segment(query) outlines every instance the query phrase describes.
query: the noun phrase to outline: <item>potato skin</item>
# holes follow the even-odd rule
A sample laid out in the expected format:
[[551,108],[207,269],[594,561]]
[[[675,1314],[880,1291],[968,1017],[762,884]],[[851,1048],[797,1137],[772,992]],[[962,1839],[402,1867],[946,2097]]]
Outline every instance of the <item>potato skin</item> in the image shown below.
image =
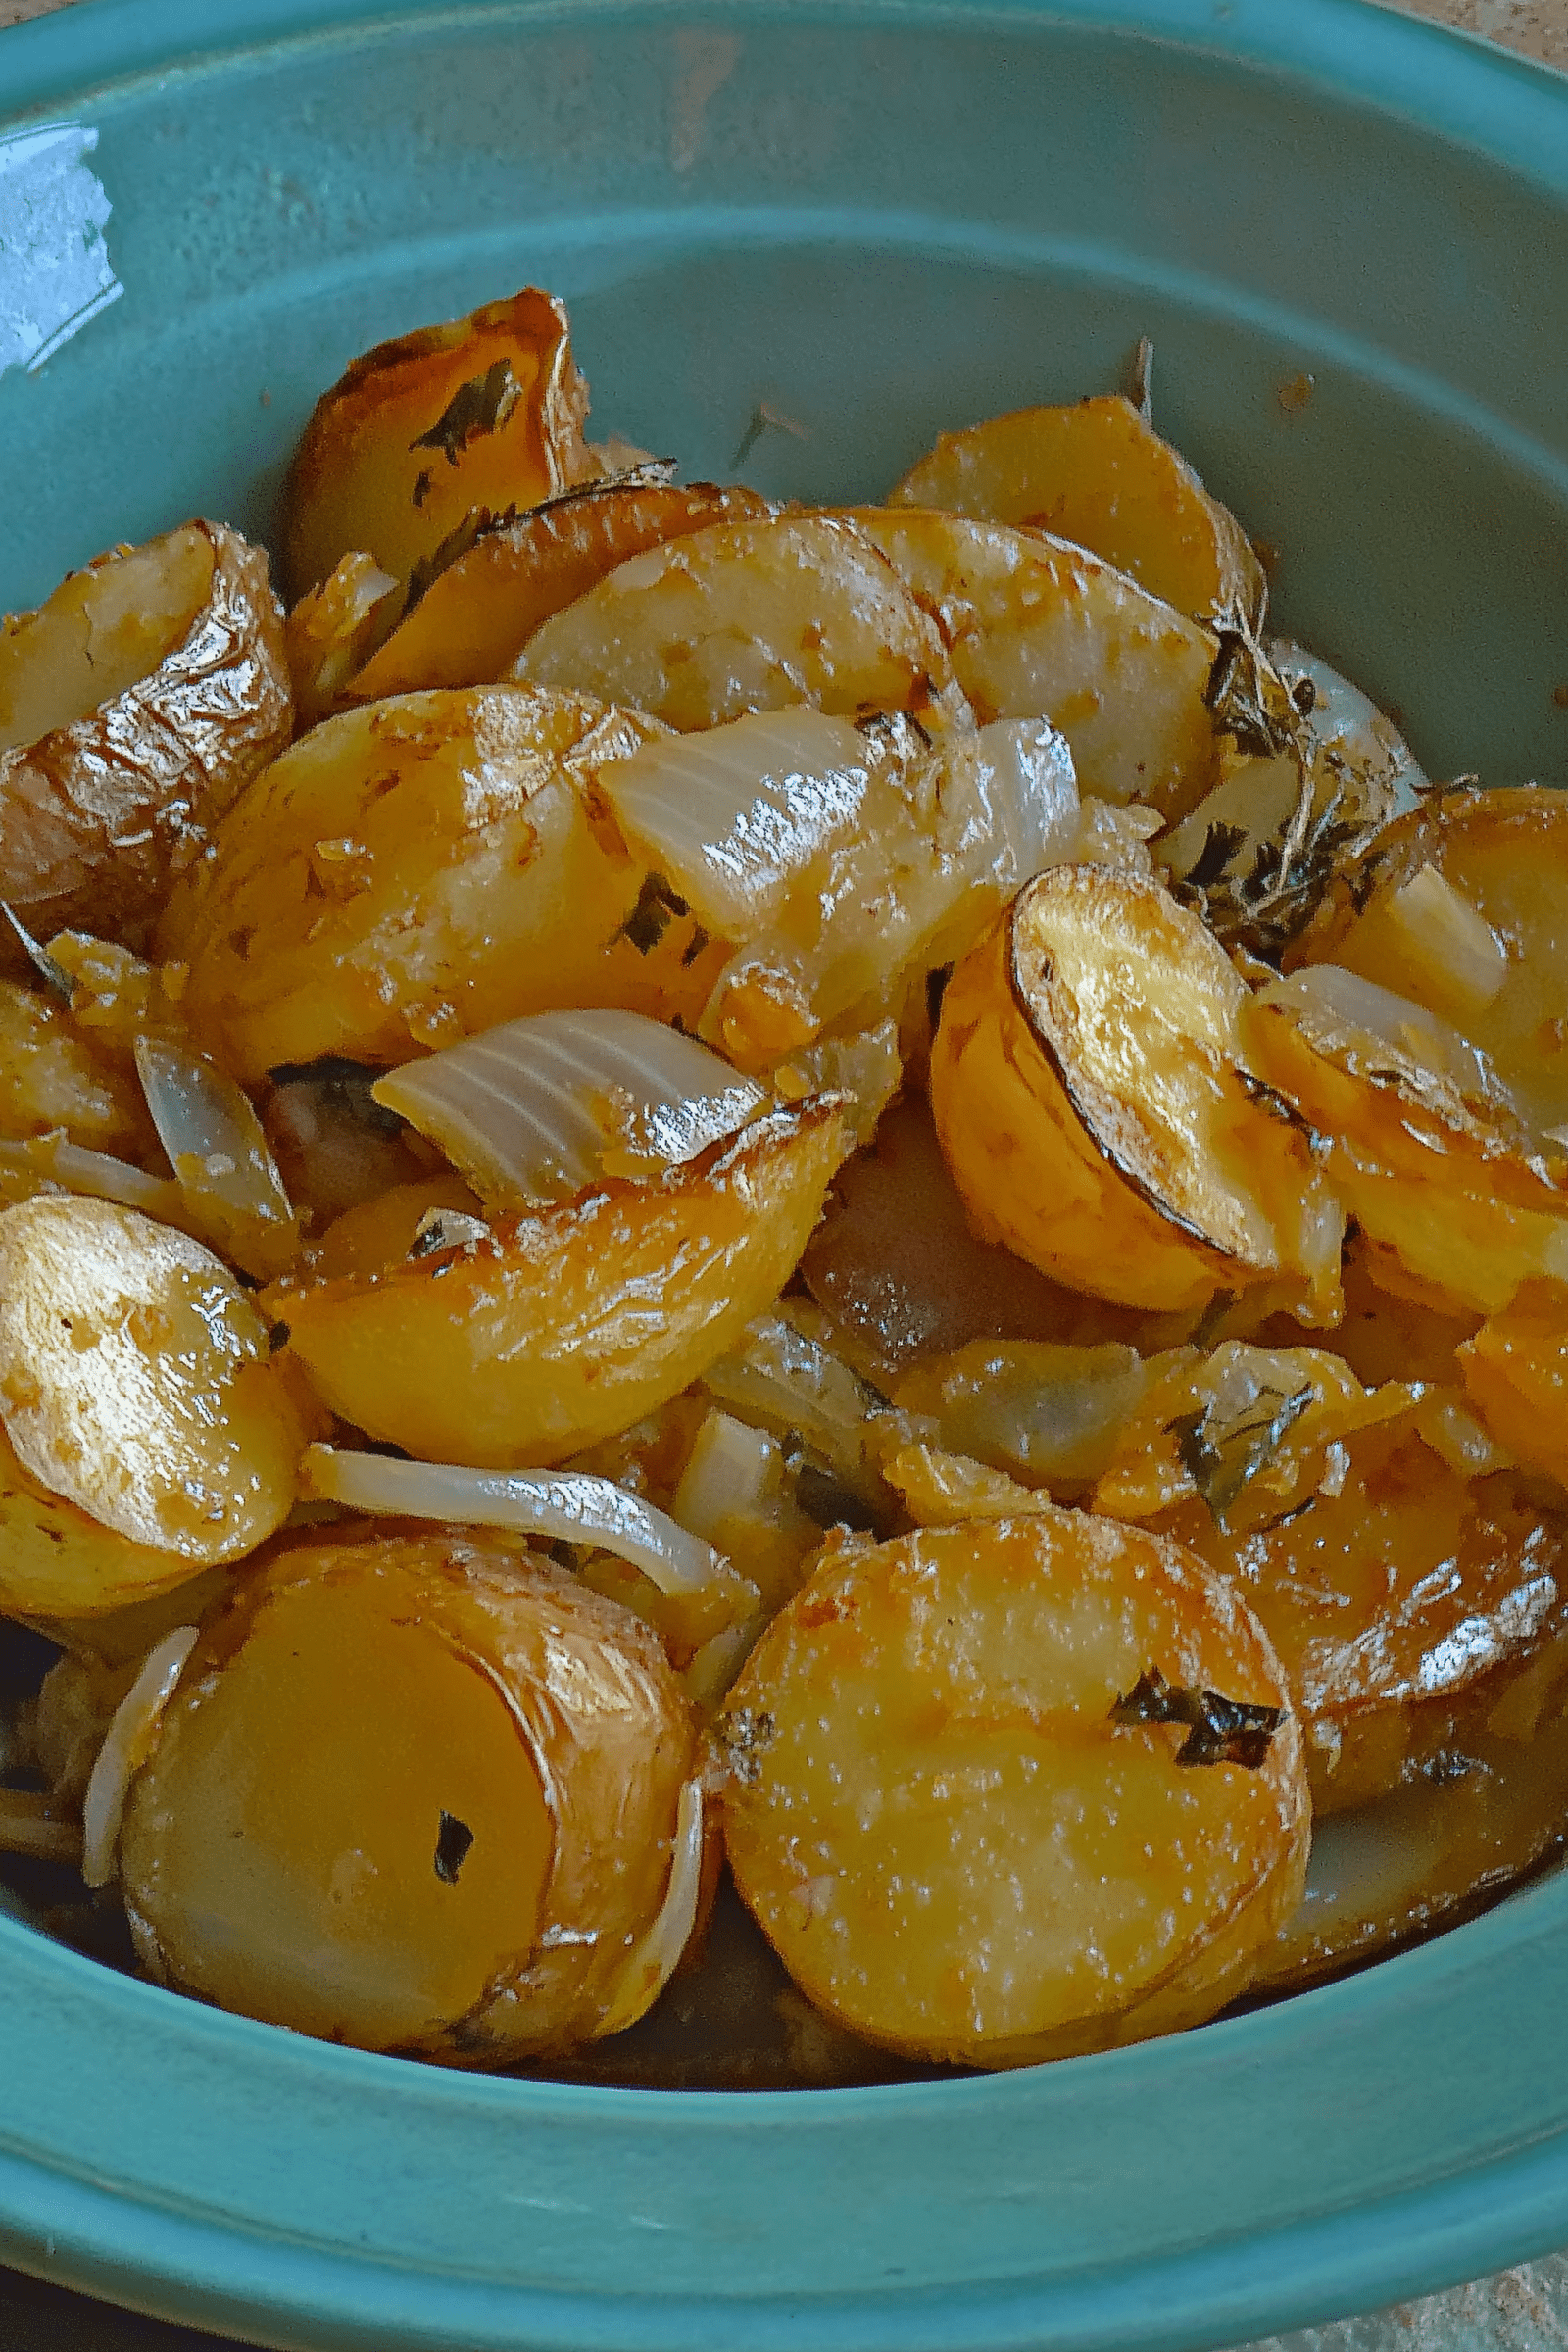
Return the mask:
[[[211,589],[181,642],[150,673],[93,711],[0,756],[0,889],[36,936],[74,926],[141,947],[174,878],[197,858],[208,836],[248,782],[287,746],[293,720],[280,610],[270,588],[266,555],[224,525],[198,520],[187,527],[207,540],[212,552]],[[21,949],[7,941],[3,959],[15,965]]]
[[494,1221],[490,1238],[371,1276],[277,1285],[265,1295],[267,1309],[289,1326],[291,1354],[331,1408],[359,1427],[420,1457],[496,1468],[558,1463],[654,1410],[720,1357],[789,1278],[852,1139],[841,1098],[826,1096],[769,1115],[658,1184],[612,1183],[558,1207]]

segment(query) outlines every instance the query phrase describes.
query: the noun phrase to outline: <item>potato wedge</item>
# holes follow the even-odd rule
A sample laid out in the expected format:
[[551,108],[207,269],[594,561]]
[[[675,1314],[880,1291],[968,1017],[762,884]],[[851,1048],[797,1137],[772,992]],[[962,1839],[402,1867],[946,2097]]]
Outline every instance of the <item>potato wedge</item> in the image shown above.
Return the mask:
[[295,1500],[298,1462],[312,1430],[288,1381],[271,1362],[268,1326],[222,1262],[203,1246],[129,1209],[92,1199],[41,1196],[0,1214],[0,1415],[21,1463],[33,1478],[120,1535],[197,1566],[238,1558],[282,1524]]
[[429,687],[459,687],[500,680],[537,629],[627,559],[713,524],[759,520],[772,511],[765,500],[745,488],[630,478],[585,485],[479,533],[473,544],[439,572],[362,669],[345,679],[346,698],[358,703]]
[[853,517],[939,624],[959,684],[980,720],[1046,716],[1067,738],[1081,790],[1115,804],[1143,802],[1170,820],[1185,814],[1218,781],[1221,742],[1205,698],[1220,647],[1215,635],[1075,546],[1006,526],[918,510],[856,509]]
[[1095,553],[1177,611],[1205,621],[1220,613],[1239,613],[1254,631],[1260,630],[1268,597],[1264,570],[1237,517],[1205,491],[1196,472],[1129,399],[1116,395],[1013,411],[940,438],[888,494],[888,506],[943,510],[977,519],[1043,531]]
[[[266,556],[226,527],[198,520],[135,549],[115,549],[67,578],[42,607],[0,623],[0,892],[39,937],[73,924],[140,945],[176,875],[197,857],[208,834],[244,787],[287,743],[293,718],[280,613],[269,583]],[[8,936],[2,953],[15,965],[23,952]]]
[[517,658],[512,675],[540,685],[577,688],[651,713],[682,732],[712,727],[750,712],[807,704],[848,718],[872,710],[920,710],[952,689],[952,671],[940,632],[864,531],[842,516],[805,515],[710,526],[630,559],[540,627]]
[[564,306],[540,290],[526,287],[514,297],[379,345],[359,357],[317,404],[294,457],[283,494],[282,544],[291,601],[325,581],[345,555],[364,551],[396,579],[406,579],[474,509],[528,508],[598,472],[581,435],[589,395],[571,358]]
[[394,629],[406,604],[406,591],[366,553],[359,551],[344,555],[329,576],[296,603],[285,621],[284,640],[298,726],[304,732],[336,709],[341,692]]
[[1506,1306],[1522,1283],[1538,1277],[1568,1278],[1568,1168],[1560,1154],[1548,1163],[1492,1072],[1465,1040],[1418,1006],[1336,966],[1318,964],[1267,987],[1248,1004],[1247,1042],[1258,1073],[1298,1109],[1323,1143],[1328,1179],[1366,1238],[1390,1252],[1432,1304],[1450,1313],[1493,1313]]
[[248,1084],[270,1070],[334,1056],[386,1065],[527,1011],[611,1004],[694,1026],[728,948],[701,938],[687,911],[627,849],[597,792],[600,772],[659,731],[656,722],[574,694],[506,686],[412,696],[337,715],[303,739],[259,781],[222,829],[213,856],[171,908],[159,935],[162,951],[191,966],[184,1007],[198,1040]]
[[1027,1518],[924,1531],[881,1546],[842,1542],[760,1639],[716,1727],[731,1776],[724,1802],[725,1841],[738,1887],[801,1988],[833,2018],[883,2046],[913,2056],[1000,2067],[1114,2045],[1202,2020],[1243,1987],[1298,1897],[1308,1843],[1308,1807],[1298,1732],[1286,1716],[1251,1768],[1233,1761],[1182,1769],[1180,1733],[1152,1721],[1114,1723],[1113,1710],[1156,1665],[1170,1682],[1269,1710],[1283,1703],[1269,1644],[1245,1605],[1179,1547],[1079,1512],[1047,1511]]
[[1248,991],[1202,924],[1152,881],[1086,866],[1054,869],[1033,881],[949,982],[930,1064],[931,1108],[947,1161],[979,1237],[1004,1244],[1055,1280],[1133,1308],[1200,1309],[1218,1294],[1280,1278],[1295,1286],[1306,1311],[1323,1322],[1336,1318],[1342,1220],[1299,1133],[1278,1117],[1250,1075],[1240,1021]]
[[1273,1642],[1304,1740],[1316,1813],[1358,1807],[1391,1788],[1450,1737],[1457,1709],[1490,1672],[1518,1667],[1558,1632],[1568,1600],[1564,1524],[1514,1471],[1475,1480],[1427,1440],[1432,1401],[1402,1382],[1366,1392],[1339,1359],[1317,1348],[1271,1350],[1231,1342],[1196,1363],[1174,1359],[1122,1430],[1117,1457],[1095,1488],[1094,1508],[1154,1527],[1194,1550],[1244,1594]]
[[491,1234],[371,1277],[277,1285],[265,1295],[268,1310],[288,1324],[290,1352],[336,1413],[422,1458],[498,1468],[556,1463],[637,1421],[700,1375],[776,1295],[793,1270],[849,1141],[846,1114],[836,1098],[822,1097],[760,1119],[733,1141],[655,1184],[612,1183],[560,1207],[495,1220]]
[[[679,1843],[696,1744],[691,1713],[655,1639],[639,1622],[564,1573],[504,1543],[435,1535],[299,1548],[244,1579],[209,1617],[126,1799],[121,1844],[122,1890],[142,1965],[158,1979],[221,2006],[330,2039],[481,2068],[590,2037],[639,2014],[651,1995],[646,1932],[665,1930],[656,1992],[696,1918],[693,1857]],[[690,1890],[683,1921],[663,1914],[676,1881]]]
[[1534,786],[1437,794],[1391,828],[1356,862],[1343,866],[1316,920],[1289,954],[1288,969],[1325,962],[1342,966],[1453,1022],[1493,1062],[1528,1124],[1544,1132],[1568,1122],[1568,947],[1562,925],[1563,895],[1568,892],[1568,800],[1559,790]]

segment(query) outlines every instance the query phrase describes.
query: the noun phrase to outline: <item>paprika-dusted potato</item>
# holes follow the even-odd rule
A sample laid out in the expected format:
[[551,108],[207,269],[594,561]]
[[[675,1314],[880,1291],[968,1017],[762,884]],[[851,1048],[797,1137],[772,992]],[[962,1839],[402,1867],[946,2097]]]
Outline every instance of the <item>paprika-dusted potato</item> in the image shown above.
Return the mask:
[[1081,791],[1114,803],[1142,802],[1171,821],[1196,805],[1218,779],[1221,744],[1205,696],[1220,647],[1216,636],[1076,546],[996,523],[919,510],[857,509],[853,517],[940,624],[955,674],[980,720],[1046,716],[1068,740]]
[[[0,1416],[22,1466],[42,1485],[139,1546],[182,1560],[187,1569],[240,1557],[281,1524],[294,1503],[299,1459],[312,1429],[287,1378],[272,1362],[268,1324],[220,1259],[187,1236],[106,1200],[42,1195],[0,1214]],[[34,1604],[51,1613],[73,1613],[64,1599]],[[134,1595],[118,1589],[107,1596],[118,1603]],[[126,1560],[126,1578],[143,1574]]]
[[756,520],[771,512],[765,500],[741,486],[679,485],[659,478],[590,483],[485,530],[431,581],[379,649],[344,682],[347,698],[361,702],[428,687],[461,687],[500,679],[537,629],[626,559],[714,523]]
[[979,1236],[1004,1245],[1057,1281],[1133,1308],[1201,1308],[1218,1293],[1282,1280],[1320,1321],[1335,1318],[1342,1220],[1300,1135],[1262,1099],[1249,1072],[1239,1016],[1248,991],[1201,922],[1153,881],[1086,866],[1053,869],[1031,883],[949,981],[930,1062],[931,1104],[945,1156]]
[[222,829],[214,854],[171,909],[160,936],[163,952],[190,964],[184,1008],[196,1037],[243,1081],[330,1055],[388,1065],[522,1012],[612,1004],[694,1024],[727,951],[703,940],[626,847],[596,791],[599,771],[659,732],[654,722],[580,695],[514,686],[415,695],[335,716],[303,739],[259,781]]
[[0,1135],[19,1138],[64,1133],[74,1145],[126,1158],[142,1159],[157,1147],[135,1073],[119,1064],[118,1055],[96,1052],[91,1034],[78,1027],[64,1006],[35,989],[0,979]]
[[[247,782],[287,745],[293,718],[280,614],[270,586],[266,556],[223,525],[195,521],[137,548],[114,549],[68,577],[41,608],[0,622],[0,892],[39,937],[73,924],[140,945],[170,887]],[[20,962],[21,949],[11,940],[5,954]]]
[[1495,1441],[1516,1458],[1568,1487],[1568,1281],[1544,1281],[1527,1284],[1505,1308],[1490,1316],[1457,1349],[1458,1368],[1467,1394]]
[[852,519],[822,515],[780,515],[758,521],[715,524],[633,557],[542,625],[517,657],[512,675],[543,685],[577,688],[651,713],[682,732],[710,728],[752,712],[806,704],[848,718],[872,710],[919,710],[952,689],[952,672],[941,634],[885,558]]
[[[716,1727],[731,1775],[724,1801],[726,1846],[738,1887],[801,1988],[831,2016],[874,2042],[908,2055],[997,2067],[1114,2045],[1203,2020],[1244,1987],[1300,1895],[1310,1818],[1298,1738],[1268,1642],[1244,1603],[1179,1546],[1085,1514],[1051,1510],[1025,1518],[928,1529],[880,1546],[841,1542],[760,1640]],[[1181,1728],[1163,1703],[1188,1703],[1251,1727],[1240,1748]]]
[[1567,1521],[1511,1469],[1477,1478],[1442,1445],[1441,1400],[1396,1381],[1367,1392],[1338,1358],[1319,1348],[1268,1349],[1228,1342],[1204,1359],[1173,1359],[1122,1429],[1117,1454],[1094,1490],[1093,1508],[1153,1527],[1187,1545],[1244,1595],[1272,1640],[1301,1728],[1317,1813],[1345,1810],[1375,1798],[1450,1740],[1456,1710],[1486,1676],[1518,1671],[1560,1632],[1568,1606]]
[[1544,1131],[1568,1122],[1568,949],[1561,914],[1568,884],[1568,799],[1557,789],[1532,786],[1437,794],[1385,832],[1358,861],[1345,863],[1311,928],[1292,950],[1288,967],[1323,963],[1342,966],[1451,1022],[1491,1059],[1529,1125]]
[[836,1097],[814,1097],[794,1109],[775,1111],[658,1183],[612,1182],[561,1206],[494,1220],[489,1230],[377,1275],[273,1286],[266,1305],[289,1327],[291,1352],[332,1409],[367,1432],[426,1459],[497,1468],[555,1463],[626,1427],[681,1390],[733,1345],[744,1326],[775,1297],[792,1271],[850,1141],[845,1108]]
[[1321,1140],[1329,1181],[1367,1240],[1391,1253],[1432,1305],[1452,1312],[1492,1313],[1507,1305],[1522,1283],[1541,1276],[1568,1279],[1568,1165],[1560,1152],[1548,1162],[1490,1066],[1466,1040],[1418,1005],[1337,966],[1317,964],[1266,987],[1248,1003],[1247,1044],[1259,1073],[1293,1105]]
[[888,493],[888,506],[931,509],[1046,532],[1093,552],[1178,611],[1205,620],[1221,613],[1237,614],[1260,631],[1267,600],[1266,576],[1236,516],[1206,492],[1195,471],[1127,397],[1114,395],[1014,411],[939,437],[935,447]]
[[295,605],[285,620],[284,641],[298,725],[303,732],[336,709],[341,692],[396,625],[407,600],[403,586],[361,550],[345,555],[328,576]]
[[386,573],[404,581],[473,510],[533,506],[599,471],[581,434],[589,396],[571,357],[564,305],[539,289],[525,288],[512,298],[379,345],[359,357],[316,405],[295,455],[283,494],[283,564],[293,600],[327,579],[345,555],[364,552]]
[[299,1548],[248,1575],[208,1617],[126,1799],[121,1838],[121,1884],[142,1965],[159,1980],[222,2006],[333,2040],[482,2068],[592,2037],[641,2015],[678,1957],[695,1920],[701,1822],[692,1715],[655,1638],[632,1616],[514,1545],[449,1533]]

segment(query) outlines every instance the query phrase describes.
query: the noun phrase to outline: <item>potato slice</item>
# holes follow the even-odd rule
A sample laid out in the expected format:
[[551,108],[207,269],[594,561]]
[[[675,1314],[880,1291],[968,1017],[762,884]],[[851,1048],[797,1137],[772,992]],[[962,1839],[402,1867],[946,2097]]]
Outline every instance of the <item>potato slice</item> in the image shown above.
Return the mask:
[[1218,638],[1120,573],[1065,542],[993,523],[923,511],[858,509],[853,517],[939,623],[958,682],[980,720],[1046,716],[1067,738],[1081,790],[1113,803],[1142,802],[1173,820],[1197,804],[1218,779],[1221,745],[1205,697],[1220,648]]
[[492,1232],[376,1276],[276,1286],[265,1296],[269,1311],[287,1321],[291,1351],[333,1409],[361,1428],[427,1459],[500,1468],[554,1463],[630,1425],[679,1391],[734,1345],[745,1325],[774,1298],[795,1266],[850,1138],[839,1100],[822,1096],[756,1122],[737,1139],[655,1184],[612,1183],[553,1209],[494,1220]]
[[312,1429],[287,1381],[271,1362],[268,1325],[221,1261],[203,1246],[127,1208],[96,1199],[41,1196],[0,1214],[0,1412],[20,1462],[33,1478],[122,1536],[198,1565],[238,1558],[283,1523],[294,1503],[299,1459]]
[[361,550],[344,556],[329,576],[297,603],[285,621],[284,643],[299,727],[303,732],[331,712],[348,681],[360,671],[396,625],[407,602],[404,588]]
[[[665,1976],[696,1916],[693,1857],[677,1842],[696,1746],[691,1713],[653,1635],[568,1575],[501,1543],[436,1535],[298,1549],[245,1579],[209,1618],[127,1796],[122,1838],[122,1886],[141,1963],[157,1979],[222,2006],[329,2039],[481,2068],[594,2036],[648,2005],[647,1931],[662,1923]],[[686,1899],[684,1920],[663,1914],[669,1893]]]
[[1205,492],[1196,472],[1128,398],[1115,395],[1015,411],[939,437],[935,447],[888,493],[888,506],[943,510],[974,518],[1043,531],[1095,553],[1176,610],[1206,621],[1219,613],[1239,613],[1254,631],[1261,629],[1267,599],[1267,578],[1236,515]]
[[1493,1062],[1528,1124],[1543,1131],[1568,1123],[1568,941],[1561,914],[1568,888],[1568,798],[1555,789],[1531,786],[1435,795],[1386,832],[1356,863],[1344,865],[1316,920],[1288,956],[1288,969],[1320,962],[1342,966],[1453,1022]]
[[1170,1682],[1269,1710],[1281,1706],[1279,1670],[1248,1608],[1178,1546],[1078,1512],[924,1531],[884,1545],[841,1543],[759,1642],[717,1726],[732,1775],[725,1798],[725,1840],[738,1887],[802,1989],[833,2018],[881,2045],[911,2055],[995,2067],[1102,2048],[1201,2021],[1242,1988],[1299,1895],[1308,1840],[1308,1808],[1298,1732],[1286,1716],[1253,1769],[1232,1761],[1182,1769],[1180,1733],[1159,1722],[1113,1723],[1111,1710],[1156,1666]]
[[283,495],[282,533],[285,573],[295,600],[327,579],[345,555],[364,551],[389,575],[405,580],[475,508],[532,507],[599,470],[581,436],[589,396],[570,355],[565,306],[538,289],[525,288],[510,299],[484,306],[464,318],[384,342],[359,357],[318,403],[295,455]]
[[1007,1247],[1055,1280],[1131,1307],[1177,1310],[1205,1306],[1217,1294],[1283,1277],[1317,1320],[1335,1319],[1342,1220],[1299,1133],[1279,1118],[1249,1074],[1240,1018],[1248,991],[1204,926],[1152,881],[1084,865],[1040,875],[949,981],[930,1063],[931,1103],[942,1148],[977,1234]]
[[712,727],[750,712],[806,704],[848,718],[872,710],[919,710],[952,688],[952,672],[941,634],[864,531],[842,517],[808,515],[713,525],[632,558],[541,626],[519,655],[512,675],[546,686],[574,687],[652,713],[682,732]]
[[1568,1487],[1568,1283],[1545,1281],[1526,1285],[1504,1310],[1489,1316],[1456,1352],[1464,1389],[1495,1441],[1519,1461],[1537,1468]]
[[66,1621],[92,1620],[122,1610],[135,1601],[188,1585],[201,1568],[183,1551],[132,1540],[42,1483],[23,1466],[9,1441],[0,1435],[0,1614],[44,1621],[51,1632]]
[[1568,1172],[1560,1155],[1548,1164],[1491,1070],[1468,1042],[1415,1004],[1333,965],[1305,968],[1249,1001],[1247,1036],[1258,1073],[1298,1109],[1322,1141],[1331,1184],[1365,1236],[1388,1250],[1437,1307],[1487,1314],[1504,1307],[1524,1281],[1541,1276],[1568,1278]]
[[190,964],[184,1008],[197,1039],[244,1082],[328,1055],[386,1065],[527,1011],[612,1004],[694,1026],[728,948],[703,939],[683,906],[630,854],[596,791],[601,770],[658,733],[656,722],[574,694],[503,686],[411,696],[339,715],[311,732],[267,773],[222,829],[214,854],[171,909],[159,936],[163,952]]
[[1556,1631],[1568,1591],[1562,1523],[1512,1470],[1476,1480],[1428,1441],[1433,1400],[1396,1381],[1368,1394],[1338,1359],[1317,1348],[1269,1349],[1230,1343],[1197,1363],[1174,1361],[1122,1431],[1118,1456],[1095,1488],[1094,1508],[1152,1526],[1190,1547],[1244,1594],[1273,1641],[1303,1734],[1316,1812],[1342,1811],[1376,1797],[1450,1738],[1456,1709],[1489,1672],[1524,1662]]
[[584,486],[486,530],[435,577],[366,665],[346,681],[347,698],[359,702],[429,687],[458,687],[500,680],[539,627],[630,557],[714,524],[758,520],[772,512],[764,499],[741,486],[677,485],[662,479],[628,478]]
[[[199,855],[207,835],[248,781],[288,744],[292,711],[279,611],[270,588],[266,556],[224,526],[198,520],[135,549],[115,549],[67,578],[42,607],[0,623],[0,892],[39,937],[74,923],[139,945],[175,876]],[[22,951],[10,941],[4,952],[15,962]]]

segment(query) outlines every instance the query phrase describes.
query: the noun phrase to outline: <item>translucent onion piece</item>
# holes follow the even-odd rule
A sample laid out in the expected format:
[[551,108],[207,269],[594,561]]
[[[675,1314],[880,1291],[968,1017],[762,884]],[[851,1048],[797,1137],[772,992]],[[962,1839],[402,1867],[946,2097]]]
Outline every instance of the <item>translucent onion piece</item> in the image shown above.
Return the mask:
[[998,852],[1005,854],[1012,870],[998,877],[1017,888],[1047,866],[1075,857],[1079,828],[1080,801],[1070,748],[1065,738],[1044,719],[998,720],[979,730],[980,789],[991,812]]
[[142,1034],[135,1041],[136,1064],[150,1112],[197,1233],[245,1271],[263,1280],[275,1278],[293,1264],[299,1253],[298,1226],[283,1182],[254,1107],[238,1084],[191,1047],[172,1037]]
[[65,1192],[109,1200],[138,1210],[162,1222],[183,1226],[186,1220],[182,1195],[176,1184],[151,1176],[129,1163],[70,1143],[62,1134],[23,1140],[0,1139],[0,1187],[10,1178],[21,1179],[40,1191],[54,1186]]
[[763,1091],[695,1040],[643,1015],[617,1010],[547,1012],[515,1019],[390,1072],[374,1085],[373,1099],[439,1146],[489,1205],[528,1204],[569,1198],[609,1175],[654,1175],[686,1162],[746,1124],[766,1102]]
[[776,919],[803,872],[823,849],[855,832],[870,782],[865,746],[854,724],[811,709],[800,708],[751,714],[704,732],[644,745],[602,776],[601,785],[625,832],[646,851],[710,932],[744,939]]
[[669,1882],[659,1913],[635,1946],[595,2034],[595,2039],[623,2031],[644,2016],[669,1981],[690,1940],[696,1924],[703,1878],[704,1813],[701,1783],[693,1779],[683,1785],[678,1801]]
[[339,1450],[318,1444],[308,1447],[302,1465],[302,1494],[365,1511],[502,1528],[576,1543],[592,1543],[638,1567],[662,1591],[669,1594],[693,1593],[710,1583],[723,1564],[719,1555],[662,1512],[607,1479],[580,1473],[502,1473]]
[[146,1757],[162,1712],[172,1696],[198,1637],[198,1627],[187,1625],[172,1630],[150,1653],[114,1715],[87,1783],[83,1803],[83,1839],[81,1875],[89,1888],[106,1886],[114,1876],[121,1822],[131,1778]]
[[1427,780],[1396,726],[1363,692],[1318,657],[1291,640],[1275,639],[1267,650],[1276,668],[1291,681],[1310,679],[1315,698],[1307,716],[1308,731],[1315,740],[1348,765],[1384,777],[1394,793],[1394,813],[1414,808]]
[[1466,1101],[1512,1114],[1512,1102],[1487,1057],[1458,1031],[1417,1004],[1339,966],[1320,963],[1264,986],[1257,1001],[1294,1009],[1319,1052],[1348,1051],[1349,1065],[1363,1076],[1377,1077],[1383,1064],[1408,1081],[1428,1077]]

